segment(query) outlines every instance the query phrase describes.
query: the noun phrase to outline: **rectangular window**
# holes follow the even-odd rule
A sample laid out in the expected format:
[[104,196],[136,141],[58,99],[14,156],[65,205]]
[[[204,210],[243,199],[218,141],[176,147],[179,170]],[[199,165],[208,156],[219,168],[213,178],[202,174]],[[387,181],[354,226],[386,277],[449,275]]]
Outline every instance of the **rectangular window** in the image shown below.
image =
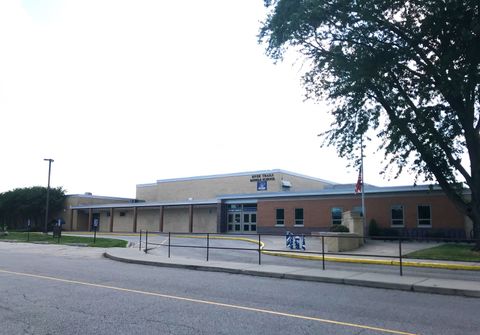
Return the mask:
[[391,225],[394,226],[404,226],[404,212],[403,205],[393,205],[391,208]]
[[430,205],[418,205],[417,208],[417,214],[418,226],[421,227],[427,227],[431,226],[431,209]]
[[343,208],[338,207],[334,207],[332,208],[331,209],[331,221],[332,225],[338,225],[342,223],[342,218]]
[[304,209],[302,208],[296,208],[295,211],[295,226],[303,226],[304,224]]
[[276,225],[279,226],[284,226],[285,221],[284,220],[284,209],[282,208],[277,208],[276,211]]

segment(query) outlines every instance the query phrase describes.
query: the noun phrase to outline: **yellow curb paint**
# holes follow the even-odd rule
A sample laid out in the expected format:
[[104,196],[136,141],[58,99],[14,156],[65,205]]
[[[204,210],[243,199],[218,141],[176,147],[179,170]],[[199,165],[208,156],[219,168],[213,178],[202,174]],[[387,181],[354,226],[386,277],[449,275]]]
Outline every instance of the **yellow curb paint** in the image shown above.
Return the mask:
[[407,335],[416,335],[413,333],[377,327],[332,320],[306,316],[288,313],[278,312],[271,310],[221,303],[213,301],[196,299],[153,292],[130,289],[113,286],[64,279],[56,277],[46,276],[12,271],[4,270],[0,270],[0,273],[34,278],[54,281],[71,284],[81,285],[112,290],[158,297],[163,298],[215,306],[227,308],[267,314],[286,317],[331,324],[341,326],[370,330],[385,333]]
[[[402,260],[402,266],[411,267],[437,268],[440,269],[480,271],[480,266],[476,265],[454,264],[443,263],[421,262],[408,261]],[[325,256],[325,261],[348,263],[370,264],[377,265],[381,265],[400,266],[400,261],[394,260],[382,260],[362,258],[349,258],[329,256]],[[294,258],[301,259],[319,261],[323,259],[322,256],[296,253],[278,252],[262,250],[263,254],[274,256]],[[246,238],[232,237],[209,237],[212,239],[217,239],[234,240],[245,241],[251,243],[258,244],[258,240]],[[206,238],[206,236],[192,236],[182,235],[180,236],[176,235],[176,237],[185,238]],[[261,249],[264,249],[264,242],[261,242]]]

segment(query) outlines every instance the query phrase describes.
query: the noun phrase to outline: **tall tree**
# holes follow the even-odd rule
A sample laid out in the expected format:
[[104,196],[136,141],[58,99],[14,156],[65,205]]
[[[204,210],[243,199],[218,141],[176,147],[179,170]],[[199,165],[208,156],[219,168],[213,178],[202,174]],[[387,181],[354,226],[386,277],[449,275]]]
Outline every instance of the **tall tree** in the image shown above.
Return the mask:
[[[302,78],[307,98],[332,101],[334,121],[330,130],[322,134],[326,144],[335,146],[341,155],[351,157],[360,144],[360,139],[368,130],[373,131],[381,138],[387,165],[398,166],[398,174],[406,167],[427,181],[436,180],[453,203],[474,222],[474,237],[480,240],[480,1],[473,0],[265,0],[265,5],[269,10],[259,34],[259,43],[265,43],[267,54],[275,60],[282,60],[287,49],[302,53],[308,69]],[[468,186],[470,195],[464,193],[464,183]]]
[[[0,194],[0,223],[5,224],[10,228],[17,229],[26,227],[27,220],[30,219],[32,224],[32,228],[41,230],[44,225],[46,205],[46,195],[47,191],[45,187],[38,187],[19,188]],[[49,207],[52,214],[58,213],[63,208],[65,197],[65,191],[60,187],[50,189]]]

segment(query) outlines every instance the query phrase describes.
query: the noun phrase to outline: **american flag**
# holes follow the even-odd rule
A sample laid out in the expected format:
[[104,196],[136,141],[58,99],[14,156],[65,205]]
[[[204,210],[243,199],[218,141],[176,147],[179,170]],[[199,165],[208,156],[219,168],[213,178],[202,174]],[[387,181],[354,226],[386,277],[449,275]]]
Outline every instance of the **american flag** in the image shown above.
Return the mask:
[[358,179],[355,188],[355,193],[357,194],[361,192],[362,190],[363,181],[362,180],[362,168],[360,168],[359,171]]

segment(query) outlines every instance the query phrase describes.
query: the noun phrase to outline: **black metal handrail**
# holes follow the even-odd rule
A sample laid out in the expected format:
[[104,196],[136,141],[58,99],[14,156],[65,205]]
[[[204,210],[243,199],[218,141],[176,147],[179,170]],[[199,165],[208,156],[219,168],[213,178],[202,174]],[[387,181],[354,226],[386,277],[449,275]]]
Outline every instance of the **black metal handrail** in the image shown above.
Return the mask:
[[[413,239],[409,237],[397,236],[385,236],[375,239],[380,239],[393,242],[398,240],[398,256],[373,254],[364,254],[341,252],[333,252],[325,251],[325,238],[337,237],[340,238],[346,238],[365,239],[365,236],[339,235],[333,235],[327,232],[325,234],[319,233],[314,236],[307,236],[321,238],[322,244],[322,252],[314,251],[283,249],[267,249],[262,247],[262,241],[261,236],[268,236],[285,237],[285,235],[267,233],[254,235],[250,234],[228,233],[230,234],[213,233],[167,232],[169,233],[145,231],[145,245],[144,252],[148,254],[148,245],[168,247],[168,258],[171,258],[171,248],[181,248],[206,249],[206,261],[209,261],[210,255],[210,250],[225,250],[248,251],[254,251],[258,253],[258,264],[261,265],[261,257],[262,251],[271,252],[294,253],[317,255],[321,255],[322,265],[322,269],[325,270],[325,256],[336,255],[362,257],[393,258],[398,258],[399,262],[399,270],[401,277],[403,274],[403,265],[402,242],[416,240],[416,241],[439,242],[472,243],[478,242],[475,240],[470,240],[454,238],[431,238]],[[211,246],[210,243],[212,236],[221,236],[223,240],[236,236],[241,236],[246,240],[251,240],[249,241],[258,245],[254,248]],[[203,237],[207,240],[205,245],[194,245],[176,244],[172,243],[172,237],[183,238],[192,238],[192,236],[198,238]],[[168,241],[167,246],[163,243],[148,242],[148,234],[168,236]],[[140,236],[139,251],[142,247],[142,231],[140,231]],[[214,240],[219,238],[213,237]]]

